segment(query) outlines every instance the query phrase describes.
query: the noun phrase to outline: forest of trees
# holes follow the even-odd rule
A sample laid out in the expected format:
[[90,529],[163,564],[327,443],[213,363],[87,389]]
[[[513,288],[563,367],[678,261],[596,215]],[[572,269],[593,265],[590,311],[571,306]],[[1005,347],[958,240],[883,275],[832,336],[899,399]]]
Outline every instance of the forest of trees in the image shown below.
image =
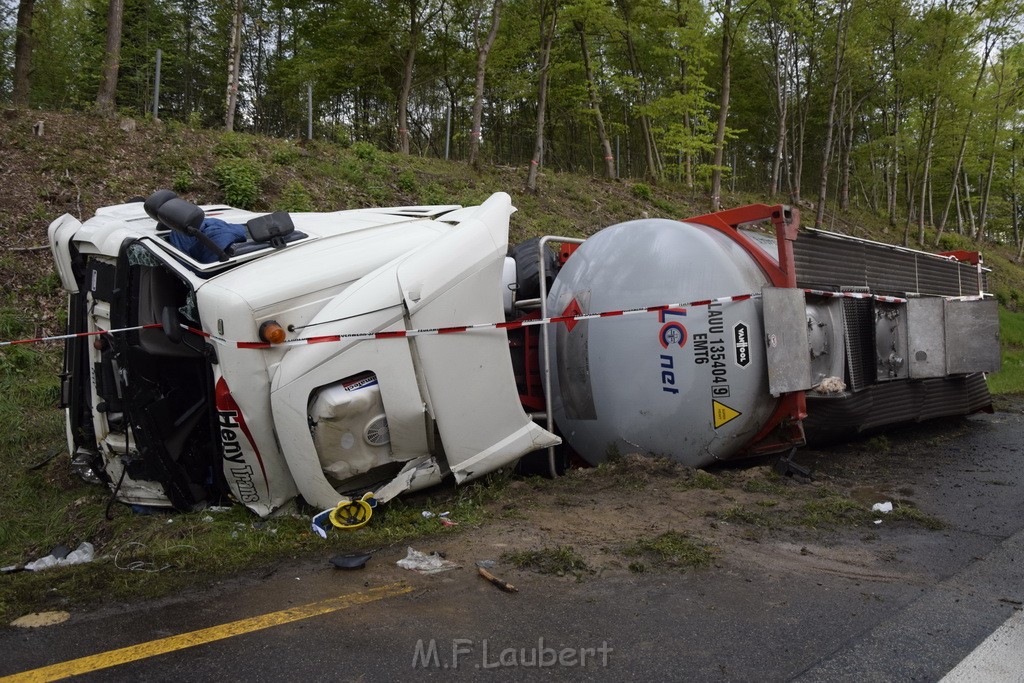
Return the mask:
[[812,200],[820,225],[825,207],[858,207],[885,217],[905,243],[956,245],[954,234],[1021,245],[1021,164],[1024,153],[1024,0],[301,0],[0,0],[0,101],[31,108],[94,111],[99,115],[152,116],[157,52],[162,52],[158,119],[296,138],[307,136],[307,93],[312,92],[312,135],[346,144],[364,140],[384,150],[522,167],[528,189],[542,185],[541,168],[679,184],[688,191],[709,193],[715,206],[724,187],[790,201]]

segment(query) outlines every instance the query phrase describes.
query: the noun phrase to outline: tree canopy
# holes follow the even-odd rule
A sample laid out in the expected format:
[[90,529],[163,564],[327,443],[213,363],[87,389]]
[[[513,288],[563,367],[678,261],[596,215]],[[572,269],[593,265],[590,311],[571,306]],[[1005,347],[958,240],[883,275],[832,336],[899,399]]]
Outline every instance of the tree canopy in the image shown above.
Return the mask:
[[[283,137],[306,137],[308,93],[312,93],[312,135],[345,143],[368,142],[381,149],[524,168],[524,172],[568,170],[608,178],[624,177],[679,184],[680,191],[717,193],[719,187],[755,192],[784,201],[812,201],[823,207],[858,208],[884,215],[904,241],[956,247],[967,238],[1022,243],[1019,226],[1024,89],[1024,49],[1021,45],[1023,0],[446,0],[116,0],[124,5],[114,106],[124,116],[155,116],[196,126],[223,127]],[[0,101],[41,109],[95,109],[110,64],[109,0],[0,0]],[[161,52],[159,111],[152,111],[157,49]],[[240,59],[234,117],[228,115],[235,59]],[[231,48],[240,19],[240,57]]]

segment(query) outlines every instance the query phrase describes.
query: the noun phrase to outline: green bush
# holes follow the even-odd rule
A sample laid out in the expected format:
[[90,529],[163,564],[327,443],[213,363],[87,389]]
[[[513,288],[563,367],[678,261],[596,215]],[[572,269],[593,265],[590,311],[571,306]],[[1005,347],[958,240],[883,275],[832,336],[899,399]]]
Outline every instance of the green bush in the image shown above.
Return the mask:
[[358,158],[364,161],[371,162],[377,158],[379,152],[373,144],[365,141],[359,141],[352,144],[351,149],[356,156]]
[[967,250],[973,250],[977,248],[972,241],[966,236],[955,233],[945,232],[939,239],[939,247],[944,251]]
[[299,159],[301,155],[299,149],[289,142],[286,142],[274,148],[271,156],[271,160],[274,164],[281,165],[288,165],[293,163]]
[[188,169],[184,169],[176,173],[173,180],[172,186],[174,190],[179,193],[185,193],[191,191],[193,187],[193,179],[191,173]]
[[636,198],[649,201],[652,199],[653,195],[651,187],[644,183],[637,183],[631,188],[632,193]]
[[225,201],[232,206],[244,209],[253,209],[259,195],[262,175],[257,165],[252,161],[241,159],[228,159],[217,164],[214,168],[214,174],[224,195]]
[[418,186],[417,178],[412,171],[406,170],[399,175],[397,181],[398,188],[402,191],[413,195],[417,190]]
[[214,147],[214,152],[218,157],[225,158],[241,158],[247,156],[251,149],[252,144],[250,138],[238,133],[225,133]]
[[311,196],[303,185],[298,180],[292,180],[285,186],[280,199],[277,204],[279,210],[293,212],[307,212],[313,210],[313,201]]

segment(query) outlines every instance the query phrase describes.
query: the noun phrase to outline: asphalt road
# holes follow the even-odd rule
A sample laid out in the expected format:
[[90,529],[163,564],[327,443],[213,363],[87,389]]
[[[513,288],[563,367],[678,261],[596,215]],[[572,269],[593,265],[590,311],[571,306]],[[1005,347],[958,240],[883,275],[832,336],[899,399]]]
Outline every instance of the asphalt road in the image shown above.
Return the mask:
[[[401,549],[380,552],[365,570],[345,573],[320,562],[284,567],[268,578],[244,579],[156,603],[77,614],[62,625],[37,629],[0,628],[0,676],[25,672],[37,681],[60,676],[62,672],[38,668],[88,657],[63,672],[80,671],[83,680],[294,680],[317,681],[474,678],[523,679],[572,678],[591,680],[938,681],[952,671],[951,680],[1024,680],[1019,653],[1024,652],[1024,438],[1024,415],[1017,409],[972,417],[941,445],[925,447],[896,474],[911,482],[920,508],[937,511],[949,526],[941,531],[907,528],[886,530],[884,540],[892,555],[877,569],[834,569],[778,538],[756,552],[780,562],[729,562],[711,570],[598,576],[581,581],[515,571],[502,575],[520,587],[517,594],[502,593],[468,568],[427,577],[395,568]],[[136,646],[159,639],[174,651],[154,655]],[[296,607],[316,604],[325,613],[310,617]],[[209,628],[187,639],[165,640]],[[950,427],[929,427],[940,435]]]

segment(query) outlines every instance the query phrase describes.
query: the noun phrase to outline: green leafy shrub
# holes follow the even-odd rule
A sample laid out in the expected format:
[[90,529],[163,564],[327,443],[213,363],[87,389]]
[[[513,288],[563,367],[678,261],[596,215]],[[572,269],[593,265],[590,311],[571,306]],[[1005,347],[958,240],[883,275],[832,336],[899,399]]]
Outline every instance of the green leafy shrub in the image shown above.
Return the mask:
[[402,191],[413,195],[417,190],[418,186],[417,178],[412,171],[406,170],[399,175],[397,182],[398,188]]
[[293,212],[307,212],[313,210],[313,201],[311,196],[304,186],[298,180],[292,180],[285,186],[280,199],[277,203],[279,210]]
[[191,172],[187,169],[183,169],[176,173],[173,180],[172,186],[174,190],[179,193],[185,193],[191,191],[193,187],[193,178]]
[[966,236],[955,233],[945,232],[939,239],[939,247],[944,251],[967,250],[973,250],[976,248],[973,242]]
[[225,133],[214,147],[214,152],[218,157],[225,158],[241,158],[247,156],[251,149],[251,140],[247,137],[241,134],[235,133]]
[[294,163],[300,158],[301,154],[299,149],[289,142],[285,142],[274,149],[271,155],[271,160],[274,164],[281,165],[288,165]]
[[379,152],[373,144],[365,141],[359,141],[352,144],[351,149],[358,159],[368,162],[373,162],[378,156]]
[[257,165],[252,161],[241,159],[228,159],[217,164],[214,168],[214,174],[223,193],[226,202],[235,207],[245,209],[253,209],[259,194],[262,175]]
[[632,187],[631,191],[634,197],[644,200],[649,201],[653,198],[653,193],[650,187],[644,183],[637,183]]

